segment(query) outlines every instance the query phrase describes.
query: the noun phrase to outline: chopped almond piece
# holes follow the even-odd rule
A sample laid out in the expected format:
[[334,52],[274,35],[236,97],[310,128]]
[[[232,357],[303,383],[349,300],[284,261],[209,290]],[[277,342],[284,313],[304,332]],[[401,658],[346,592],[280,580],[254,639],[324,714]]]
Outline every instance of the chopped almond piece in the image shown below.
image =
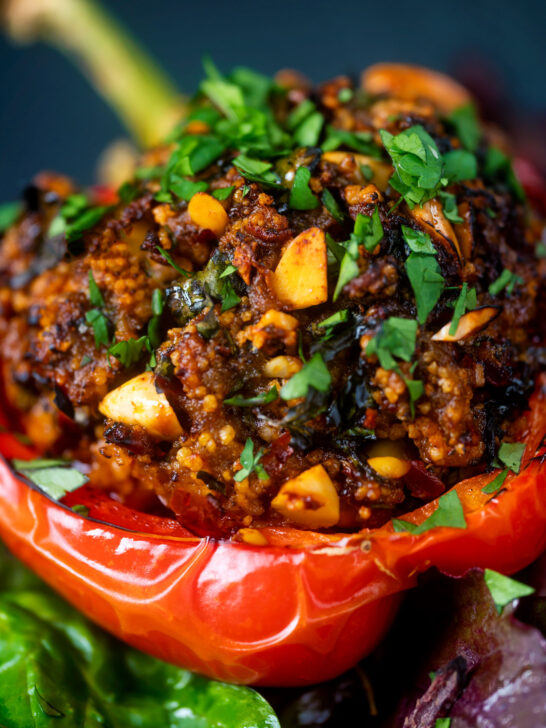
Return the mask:
[[451,322],[442,327],[437,333],[432,336],[432,340],[448,342],[454,342],[462,340],[482,330],[493,320],[499,315],[500,309],[496,307],[482,307],[469,312],[461,316],[454,334],[449,333]]
[[318,228],[313,227],[304,231],[290,242],[283,252],[281,259],[274,273],[274,289],[277,296],[282,303],[291,309],[301,309],[317,305],[326,302],[328,298],[327,273],[327,246],[324,232]]
[[303,472],[298,476],[284,483],[270,505],[287,519],[301,527],[314,529],[332,527],[338,522],[340,513],[339,497],[333,483],[322,465],[317,465]]
[[152,436],[172,441],[182,434],[182,430],[175,414],[164,394],[157,391],[155,386],[152,372],[146,372],[130,380],[107,394],[99,405],[100,412],[105,416],[115,421],[130,425],[138,425],[142,427]]
[[438,200],[432,199],[423,204],[421,207],[416,206],[411,210],[411,214],[414,218],[432,238],[435,242],[440,243],[451,256],[456,256],[460,262],[463,260],[459,243],[453,227],[444,215],[442,206]]

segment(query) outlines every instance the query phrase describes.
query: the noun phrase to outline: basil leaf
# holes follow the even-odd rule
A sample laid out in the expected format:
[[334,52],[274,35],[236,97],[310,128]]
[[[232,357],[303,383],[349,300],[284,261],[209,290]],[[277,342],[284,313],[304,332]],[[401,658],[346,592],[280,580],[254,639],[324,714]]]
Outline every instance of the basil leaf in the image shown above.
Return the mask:
[[286,401],[307,396],[309,389],[312,388],[320,392],[326,392],[330,389],[331,383],[331,375],[320,353],[316,352],[308,362],[304,364],[301,370],[295,374],[285,383],[280,392],[280,396]]
[[230,398],[224,400],[224,404],[241,407],[249,407],[268,404],[274,401],[278,398],[278,389],[273,385],[268,391],[251,398],[245,398],[239,395],[236,395]]
[[321,198],[322,202],[328,211],[336,221],[340,222],[344,222],[345,216],[343,212],[332,193],[328,189],[324,189]]
[[482,135],[475,105],[471,102],[455,109],[447,118],[454,128],[457,136],[465,148],[471,152],[475,151],[478,145]]
[[381,366],[386,370],[396,369],[397,365],[394,356],[407,362],[411,360],[415,350],[418,322],[412,319],[391,317],[384,321],[380,330],[368,343],[366,350],[366,355],[377,355]]
[[3,233],[15,223],[23,210],[23,206],[19,201],[4,203],[0,206],[0,234]]
[[302,210],[307,210],[314,209],[318,206],[319,202],[317,198],[311,191],[309,184],[311,177],[310,170],[305,167],[299,167],[296,171],[292,187],[290,191],[289,202],[289,207],[293,209]]
[[258,693],[249,688],[216,682],[152,658],[114,639],[66,603],[23,567],[0,551],[0,654],[2,658],[2,679],[0,683],[0,724],[6,728],[44,728],[57,725],[67,728],[90,728],[98,725],[113,728],[159,728],[280,728],[272,708]]
[[38,486],[53,499],[58,500],[68,493],[84,485],[88,480],[87,476],[70,466],[69,462],[61,460],[47,460],[40,459],[32,461],[13,460],[12,464],[15,470],[21,473]]
[[498,613],[501,614],[504,608],[514,600],[534,593],[535,589],[529,586],[490,569],[484,569],[484,579],[493,599]]
[[491,494],[495,493],[500,490],[504,483],[510,471],[507,467],[506,469],[498,473],[492,481],[482,488],[482,492],[486,494]]
[[498,453],[498,457],[502,463],[515,473],[518,474],[520,470],[522,458],[526,447],[525,443],[519,443],[517,442],[513,443],[503,442],[500,446]]
[[416,535],[438,527],[448,527],[460,529],[465,529],[467,526],[462,505],[456,490],[450,490],[438,499],[438,506],[434,513],[430,516],[422,523],[418,525],[399,519],[393,519],[392,522],[395,532],[400,532],[407,531]]

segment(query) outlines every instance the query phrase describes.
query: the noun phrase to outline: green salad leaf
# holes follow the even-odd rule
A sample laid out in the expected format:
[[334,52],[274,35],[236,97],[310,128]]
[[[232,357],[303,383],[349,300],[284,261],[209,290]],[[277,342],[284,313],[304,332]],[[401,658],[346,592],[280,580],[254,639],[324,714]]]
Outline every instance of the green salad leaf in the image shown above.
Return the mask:
[[196,728],[279,728],[279,723],[271,707],[257,692],[245,687],[223,684],[162,662],[121,643],[88,621],[4,552],[0,544],[0,725],[4,728]]

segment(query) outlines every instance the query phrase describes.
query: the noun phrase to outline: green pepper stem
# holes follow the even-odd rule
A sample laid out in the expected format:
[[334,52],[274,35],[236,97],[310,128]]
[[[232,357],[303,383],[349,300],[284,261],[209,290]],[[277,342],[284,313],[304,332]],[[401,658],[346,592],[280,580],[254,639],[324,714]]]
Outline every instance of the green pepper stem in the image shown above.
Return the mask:
[[53,45],[76,60],[95,88],[112,107],[135,140],[146,147],[160,142],[184,112],[185,102],[170,80],[149,55],[121,25],[93,0],[3,0],[1,14],[10,36],[21,43],[42,40]]

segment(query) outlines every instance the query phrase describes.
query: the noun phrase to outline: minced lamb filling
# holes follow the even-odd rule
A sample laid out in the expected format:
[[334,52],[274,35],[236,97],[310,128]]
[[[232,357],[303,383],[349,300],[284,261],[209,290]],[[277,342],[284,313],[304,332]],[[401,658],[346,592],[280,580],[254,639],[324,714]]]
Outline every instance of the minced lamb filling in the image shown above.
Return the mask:
[[315,89],[297,75],[282,73],[274,83],[243,68],[225,79],[212,68],[190,114],[161,149],[150,151],[117,196],[101,188],[78,192],[67,179],[42,173],[25,192],[25,209],[0,242],[0,320],[5,398],[20,426],[41,451],[87,463],[91,483],[143,508],[167,509],[194,533],[228,536],[243,527],[275,524],[322,530],[350,531],[377,526],[439,495],[460,479],[491,469],[501,442],[516,440],[525,431],[524,411],[537,374],[544,365],[546,267],[541,223],[527,206],[498,131],[480,125],[470,102],[446,109],[445,98],[371,95],[342,77]]

